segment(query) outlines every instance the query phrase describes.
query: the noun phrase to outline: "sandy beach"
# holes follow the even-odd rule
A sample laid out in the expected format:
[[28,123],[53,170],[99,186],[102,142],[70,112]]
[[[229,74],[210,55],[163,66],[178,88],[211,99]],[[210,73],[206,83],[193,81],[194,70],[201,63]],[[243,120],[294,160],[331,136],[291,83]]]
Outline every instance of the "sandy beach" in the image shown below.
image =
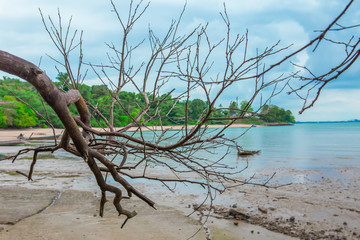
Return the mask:
[[[56,128],[54,130],[51,128],[27,128],[25,129],[0,129],[0,141],[16,140],[20,134],[23,134],[25,138],[29,138],[30,136],[34,137],[45,136],[53,136],[55,131],[55,135],[61,134],[65,130]],[[156,130],[157,131],[169,129],[170,130],[179,130],[183,128],[182,126],[162,126],[164,127],[156,126],[151,126],[142,128],[142,131]],[[241,127],[243,128],[247,128],[253,126],[250,124],[234,124],[229,127],[232,128],[237,128]],[[213,129],[217,128],[221,128],[225,125],[208,125],[208,128],[212,128]],[[129,129],[129,131],[130,132],[137,130],[137,128],[133,127]],[[98,128],[94,128],[94,129],[102,131],[106,131],[104,129]],[[195,126],[189,126],[189,130],[190,129]],[[116,127],[115,130],[117,130]]]
[[[125,217],[117,215],[111,203],[111,195],[106,206],[105,217],[98,217],[99,191],[89,170],[82,160],[62,161],[62,155],[46,155],[38,161],[33,180],[29,182],[24,176],[16,173],[17,170],[27,172],[31,163],[31,155],[13,163],[9,161],[0,161],[0,239],[37,239],[183,239],[187,239],[194,235],[193,239],[206,239],[206,233],[215,239],[360,239],[360,178],[358,168],[338,168],[336,177],[332,178],[323,177],[319,171],[301,171],[287,168],[262,170],[259,174],[268,176],[276,170],[278,178],[289,175],[303,179],[303,181],[278,188],[267,188],[250,185],[241,186],[232,189],[217,197],[211,210],[206,206],[188,217],[196,205],[202,202],[204,196],[191,187],[179,186],[174,193],[168,191],[164,186],[150,182],[138,182],[133,185],[155,201],[157,210],[152,209],[137,199],[124,203],[126,207],[137,211],[138,215],[132,219],[121,229]],[[51,129],[12,130],[0,131],[0,139],[11,139],[21,132],[26,135],[35,131],[40,135],[51,135]],[[18,151],[21,146],[0,148],[1,153]],[[206,215],[210,215],[204,228],[201,223]],[[316,177],[317,181],[310,181],[306,179]]]

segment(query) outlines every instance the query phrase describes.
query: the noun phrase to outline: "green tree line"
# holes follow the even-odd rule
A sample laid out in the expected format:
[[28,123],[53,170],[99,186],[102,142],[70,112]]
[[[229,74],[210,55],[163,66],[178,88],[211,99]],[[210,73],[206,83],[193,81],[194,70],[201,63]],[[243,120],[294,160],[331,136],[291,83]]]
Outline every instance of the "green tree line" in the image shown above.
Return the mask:
[[[49,122],[55,127],[64,127],[54,112],[42,99],[37,92],[29,83],[12,78],[4,77],[0,82],[0,128],[49,127]],[[146,125],[183,125],[186,120],[188,124],[196,124],[199,119],[205,114],[208,106],[207,102],[200,99],[193,99],[188,102],[172,99],[171,95],[164,94],[161,98],[167,97],[158,106],[154,104],[149,111],[154,110],[154,116],[149,116]],[[125,126],[132,121],[145,105],[145,100],[142,95],[131,92],[122,91],[118,96],[119,100],[114,109],[114,125],[117,127]],[[89,86],[81,83],[79,90],[84,99],[90,104],[101,111],[102,115],[109,119],[110,113],[110,104],[112,92],[104,85],[97,85]],[[266,105],[261,111],[260,115],[254,117],[250,117],[247,121],[254,122],[295,122],[295,119],[290,110],[285,110],[273,105]],[[209,124],[225,124],[229,122],[226,118],[239,116],[242,110],[249,112],[253,111],[246,101],[242,101],[239,107],[235,102],[231,102],[229,106],[224,108],[220,105],[218,109],[211,115],[213,119]],[[69,84],[67,74],[59,74],[55,83],[61,89],[68,92]],[[91,121],[92,126],[97,127],[105,126],[105,122],[93,110],[94,116]],[[71,105],[70,110],[72,114],[77,115],[75,106]],[[188,118],[184,118],[186,111]],[[41,115],[36,114],[34,110]],[[31,104],[31,108],[27,103]]]

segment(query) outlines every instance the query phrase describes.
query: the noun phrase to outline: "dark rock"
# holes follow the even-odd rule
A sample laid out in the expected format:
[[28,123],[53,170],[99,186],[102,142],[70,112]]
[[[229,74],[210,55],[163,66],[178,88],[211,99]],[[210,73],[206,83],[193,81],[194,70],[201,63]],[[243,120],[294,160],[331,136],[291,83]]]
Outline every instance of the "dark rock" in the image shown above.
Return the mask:
[[229,216],[231,216],[237,219],[243,220],[247,220],[251,217],[234,209],[229,209]]
[[267,209],[266,209],[263,207],[259,206],[258,209],[259,211],[265,214],[269,213],[268,212]]

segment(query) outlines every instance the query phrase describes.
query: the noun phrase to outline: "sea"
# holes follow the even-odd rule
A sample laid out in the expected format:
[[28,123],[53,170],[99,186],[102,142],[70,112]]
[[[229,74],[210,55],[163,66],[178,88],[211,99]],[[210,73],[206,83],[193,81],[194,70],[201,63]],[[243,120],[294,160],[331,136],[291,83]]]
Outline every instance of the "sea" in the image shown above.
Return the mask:
[[[307,174],[307,181],[315,181],[321,178],[342,178],[339,169],[348,168],[360,168],[360,122],[344,122],[340,123],[308,123],[294,124],[290,126],[254,127],[249,130],[246,134],[239,138],[238,143],[245,150],[260,150],[259,154],[239,159],[242,161],[246,160],[248,163],[248,173],[252,174],[260,171],[271,172],[279,171],[279,169],[291,171],[315,172],[318,174]],[[281,178],[277,179],[282,182],[289,181],[295,182],[304,180],[301,174],[293,174],[292,177]],[[226,130],[226,136],[233,137],[245,129],[240,128]],[[235,158],[235,154],[226,159],[227,162]]]
[[[246,150],[261,150],[260,154],[255,155],[249,158],[251,162],[252,167],[257,169],[262,168],[272,168],[287,167],[302,170],[323,170],[335,168],[352,167],[360,167],[360,122],[346,122],[344,123],[312,123],[296,124],[289,126],[258,127],[252,128],[243,136],[237,142]],[[233,136],[238,133],[242,129],[228,129],[226,133],[229,137]]]
[[[342,123],[309,123],[295,124],[288,126],[255,127],[247,128],[229,128],[225,130],[225,136],[229,138],[234,138],[240,135],[243,135],[237,139],[237,144],[244,150],[260,151],[260,153],[251,156],[239,157],[236,151],[230,151],[222,162],[231,168],[241,169],[247,166],[246,170],[243,174],[245,178],[259,173],[267,173],[264,175],[270,175],[274,172],[278,173],[276,180],[282,182],[293,181],[291,182],[304,181],[304,175],[299,173],[312,171],[318,173],[312,175],[306,174],[307,178],[306,181],[315,181],[320,178],[335,178],[341,175],[339,169],[350,168],[360,168],[360,122],[346,122]],[[82,162],[65,152],[55,152],[55,156],[48,154],[46,155],[50,158],[54,157],[54,161],[51,161],[51,168],[55,167],[60,169],[63,165],[76,166],[72,164],[77,164],[81,167],[87,167]],[[227,148],[216,148],[213,152],[202,153],[202,157],[210,159],[219,156],[226,152]],[[17,146],[15,147],[1,147],[1,153],[18,151],[21,147]],[[297,171],[297,174],[289,175],[285,178],[281,176],[281,172],[287,171],[289,173]],[[34,146],[40,146],[45,144],[45,142],[39,141],[32,144]],[[144,132],[145,138],[151,139],[151,132]],[[66,161],[56,161],[56,159],[63,159]],[[172,134],[170,130],[168,134]]]
[[[261,178],[265,178],[273,173],[277,172],[276,180],[282,183],[288,182],[315,181],[326,178],[342,178],[341,169],[350,168],[360,168],[360,122],[343,122],[339,123],[305,123],[282,126],[256,127],[246,128],[229,128],[224,131],[225,136],[230,139],[235,138],[241,135],[236,141],[239,146],[244,150],[255,151],[260,150],[259,154],[244,157],[238,156],[237,151],[229,151],[222,162],[231,168],[240,169],[246,167],[246,170],[242,173],[244,177],[250,177],[257,174]],[[201,157],[212,159],[219,158],[229,150],[225,147],[206,152],[201,152]],[[150,139],[152,133],[148,132],[143,137]]]

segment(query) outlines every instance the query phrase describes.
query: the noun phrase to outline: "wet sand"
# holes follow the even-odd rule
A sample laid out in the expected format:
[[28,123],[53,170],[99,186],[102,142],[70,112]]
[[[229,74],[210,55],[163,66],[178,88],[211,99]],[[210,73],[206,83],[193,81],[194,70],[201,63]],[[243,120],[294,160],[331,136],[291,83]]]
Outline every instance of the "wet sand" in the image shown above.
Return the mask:
[[[99,200],[92,192],[75,190],[58,190],[30,189],[12,186],[14,187],[0,187],[0,239],[18,240],[26,238],[30,240],[41,239],[105,239],[109,240],[128,239],[146,240],[151,239],[161,240],[176,239],[187,239],[192,236],[194,240],[207,239],[204,231],[196,216],[188,217],[174,206],[170,207],[158,204],[157,210],[147,207],[141,200],[124,201],[123,206],[127,208],[136,208],[138,215],[132,219],[121,229],[124,217],[119,217],[110,203],[106,205],[104,218],[98,217],[98,206]],[[229,221],[212,219],[210,228],[212,239],[292,239],[287,236],[269,231],[261,227],[243,223],[236,225]]]
[[[198,211],[187,217],[204,198],[196,189],[179,186],[173,194],[160,184],[148,183],[134,183],[134,186],[156,202],[156,211],[137,199],[125,204],[126,208],[137,211],[138,215],[129,221],[123,229],[119,229],[124,220],[122,216],[118,217],[111,203],[109,196],[104,218],[98,217],[99,191],[85,164],[80,161],[69,161],[61,165],[58,160],[42,160],[37,168],[32,182],[28,182],[22,175],[16,174],[14,170],[27,170],[31,160],[21,160],[17,165],[1,161],[0,174],[0,230],[0,239],[21,239],[25,236],[29,239],[69,239],[72,233],[78,239],[98,239],[102,232],[106,239],[186,239],[201,229],[194,239],[205,239],[205,230],[200,226],[201,215]],[[354,239],[358,239],[360,235],[360,184],[359,169],[338,169],[343,178],[339,179],[320,178],[317,182],[298,183],[275,189],[247,185],[232,189],[216,198],[206,225],[210,230],[212,239],[294,239]],[[303,175],[318,174],[313,172],[289,170],[283,174]],[[60,196],[52,206],[39,213],[38,212],[51,204],[61,191]],[[207,206],[201,211],[207,216]],[[228,214],[231,212],[240,213],[240,215]],[[243,219],[244,214],[249,219]]]
[[135,197],[131,202],[124,200],[124,208],[137,211],[138,215],[129,221],[122,230],[120,227],[124,220],[123,216],[118,216],[113,207],[111,195],[109,194],[104,217],[99,217],[98,211],[100,194],[95,182],[83,161],[61,161],[57,159],[47,159],[39,159],[32,181],[27,181],[24,176],[17,174],[16,170],[27,172],[31,159],[18,160],[13,164],[7,161],[0,162],[0,239],[9,240],[27,239],[31,240],[40,239],[134,239],[187,239],[195,234],[194,239],[206,239],[205,232],[211,235],[213,239],[294,239],[286,235],[268,230],[262,226],[253,225],[246,221],[228,220],[221,218],[210,217],[206,224],[209,230],[205,230],[201,225],[199,212],[189,216],[193,211],[192,206],[204,196],[182,193],[171,193],[162,186],[157,184],[137,183],[133,185],[156,202],[157,211],[151,208]]

